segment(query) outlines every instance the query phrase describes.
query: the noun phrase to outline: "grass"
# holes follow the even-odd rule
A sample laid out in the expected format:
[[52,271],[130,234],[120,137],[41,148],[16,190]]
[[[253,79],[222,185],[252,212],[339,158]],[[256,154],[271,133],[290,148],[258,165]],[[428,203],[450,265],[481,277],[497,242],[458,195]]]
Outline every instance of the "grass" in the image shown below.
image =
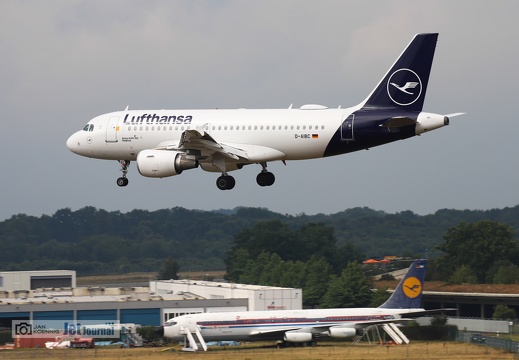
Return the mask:
[[316,347],[296,347],[279,349],[275,347],[257,343],[250,344],[240,347],[219,348],[215,347],[210,348],[208,352],[184,352],[177,348],[142,348],[124,349],[112,348],[51,350],[41,349],[26,349],[8,350],[0,352],[0,359],[107,359],[155,360],[160,359],[187,359],[220,360],[224,359],[239,360],[299,360],[370,359],[417,359],[421,360],[458,359],[483,360],[492,359],[515,359],[514,354],[487,347],[464,343],[446,342],[414,342],[409,345],[399,346],[390,346],[344,343],[327,343],[323,342]]

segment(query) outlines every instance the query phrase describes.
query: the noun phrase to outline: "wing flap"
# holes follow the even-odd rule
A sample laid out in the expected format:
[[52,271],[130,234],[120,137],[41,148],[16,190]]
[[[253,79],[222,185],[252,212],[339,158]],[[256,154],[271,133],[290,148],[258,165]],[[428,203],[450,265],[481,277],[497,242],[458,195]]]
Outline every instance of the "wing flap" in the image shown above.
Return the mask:
[[266,162],[267,161],[282,160],[286,158],[286,154],[273,148],[263,146],[246,144],[224,143],[218,142],[204,130],[205,124],[194,129],[186,130],[182,133],[180,140],[170,140],[159,143],[154,149],[181,151],[187,152],[190,150],[197,150],[205,157],[217,154],[234,161],[242,161],[248,163]]
[[277,328],[272,328],[260,330],[252,331],[249,335],[253,337],[260,337],[263,335],[270,335],[279,334],[281,335],[289,331],[296,331],[301,329],[301,327],[275,327]]

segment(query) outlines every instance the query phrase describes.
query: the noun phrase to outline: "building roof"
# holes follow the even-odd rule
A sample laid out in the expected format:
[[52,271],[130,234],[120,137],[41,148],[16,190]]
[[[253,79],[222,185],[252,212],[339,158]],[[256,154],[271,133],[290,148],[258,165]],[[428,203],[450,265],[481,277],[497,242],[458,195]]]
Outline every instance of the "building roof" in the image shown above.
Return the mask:
[[211,287],[216,287],[228,289],[251,290],[280,290],[284,289],[288,290],[292,290],[295,288],[284,287],[280,287],[260,285],[254,285],[224,282],[207,281],[201,280],[195,280],[184,279],[180,280],[156,280],[151,282],[159,282],[175,284],[187,285],[191,285]]

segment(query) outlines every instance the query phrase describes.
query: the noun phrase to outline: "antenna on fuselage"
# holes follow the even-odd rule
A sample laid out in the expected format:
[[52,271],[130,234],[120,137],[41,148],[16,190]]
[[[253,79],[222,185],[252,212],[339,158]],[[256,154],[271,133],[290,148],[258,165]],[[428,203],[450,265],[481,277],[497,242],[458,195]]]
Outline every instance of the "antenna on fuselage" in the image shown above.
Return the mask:
[[128,111],[129,107],[129,105],[127,105],[124,111]]

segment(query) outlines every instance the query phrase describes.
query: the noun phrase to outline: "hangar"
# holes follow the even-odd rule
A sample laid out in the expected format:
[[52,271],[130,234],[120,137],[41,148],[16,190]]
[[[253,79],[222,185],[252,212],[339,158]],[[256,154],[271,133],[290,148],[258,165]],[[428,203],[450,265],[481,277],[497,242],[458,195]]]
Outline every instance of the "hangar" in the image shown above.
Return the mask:
[[[301,289],[296,289],[210,282],[175,281],[152,281],[149,286],[87,287],[56,286],[52,287],[33,287],[45,276],[45,280],[54,275],[47,272],[21,272],[17,274],[13,273],[3,279],[25,279],[21,281],[8,281],[17,286],[5,287],[0,292],[0,327],[11,327],[13,320],[59,320],[118,321],[122,323],[133,323],[145,326],[159,326],[172,317],[190,313],[233,311],[246,311],[261,308],[273,310],[278,309],[294,309],[302,307]],[[57,272],[51,280],[65,275],[70,276],[71,284],[75,284],[75,271],[66,274]],[[45,283],[46,284],[60,285],[69,283]]]

